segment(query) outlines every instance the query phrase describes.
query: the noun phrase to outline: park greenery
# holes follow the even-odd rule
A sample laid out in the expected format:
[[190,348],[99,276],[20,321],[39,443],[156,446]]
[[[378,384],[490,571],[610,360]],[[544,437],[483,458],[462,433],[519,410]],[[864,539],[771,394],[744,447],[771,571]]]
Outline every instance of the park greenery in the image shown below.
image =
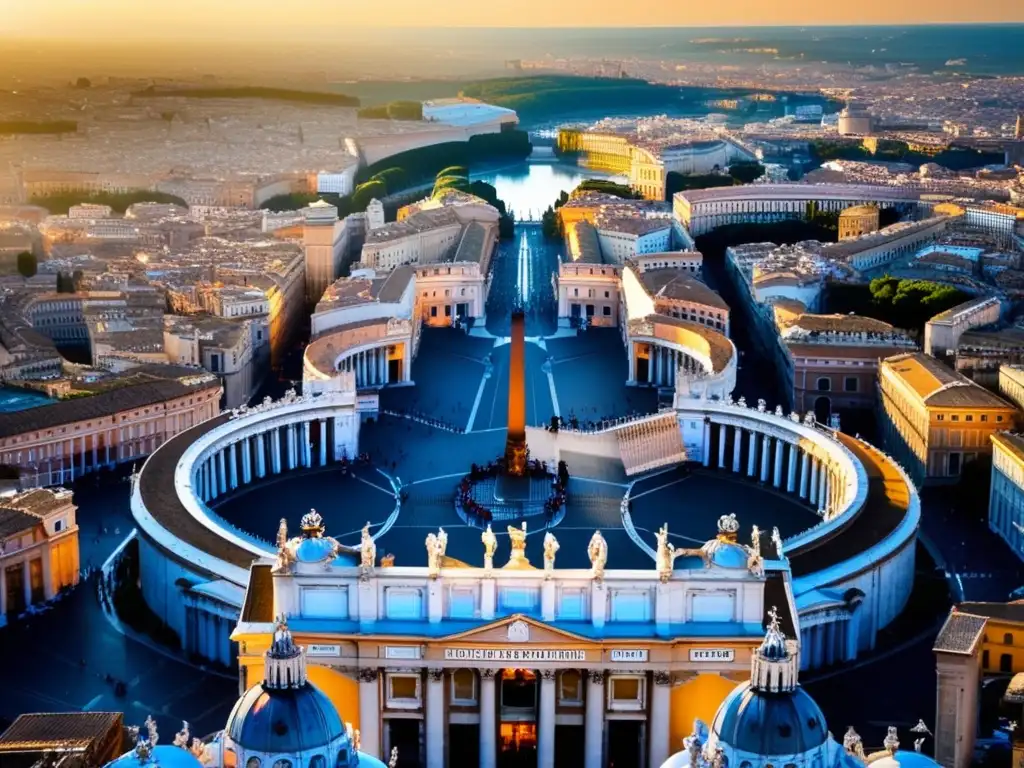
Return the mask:
[[76,133],[78,125],[76,121],[64,120],[54,121],[0,121],[0,135],[43,134],[53,134]]
[[188,203],[179,197],[164,193],[140,190],[126,193],[91,193],[71,192],[31,197],[30,203],[44,208],[54,215],[66,215],[72,206],[82,204],[108,205],[116,212],[122,214],[132,205],[138,203],[165,203],[174,204],[187,208]]
[[206,87],[160,88],[151,85],[144,89],[133,92],[132,96],[138,98],[161,98],[165,97],[207,99],[259,99],[294,102],[319,105],[350,107],[357,107],[361,104],[358,98],[344,94],[265,87]]
[[26,251],[18,254],[16,258],[17,272],[27,279],[36,275],[38,268],[38,261],[36,256],[32,252]]
[[925,280],[903,279],[887,275],[871,280],[868,285],[858,284],[835,283],[830,285],[827,302],[830,311],[842,313],[851,312],[881,320],[899,328],[920,334],[930,318],[969,299],[969,294],[952,286]]
[[666,200],[671,201],[673,196],[676,192],[717,187],[740,185],[750,183],[764,175],[765,167],[760,163],[753,161],[742,161],[732,164],[729,168],[727,173],[716,173],[684,175],[674,171],[668,172],[666,176]]
[[739,184],[748,184],[762,177],[766,171],[765,167],[757,161],[742,161],[733,163],[729,166],[728,171],[729,175]]
[[878,139],[876,152],[872,153],[861,140],[849,139],[818,139],[810,141],[810,152],[816,166],[826,161],[837,160],[901,162],[916,166],[928,163],[934,163],[952,170],[962,170],[979,167],[990,164],[1001,164],[1004,160],[1002,152],[989,152],[963,147],[951,147],[933,155],[912,151],[906,142],[887,139]]
[[421,101],[399,100],[385,104],[362,107],[357,112],[358,117],[364,119],[380,119],[414,121],[419,121],[423,119],[423,110]]
[[617,183],[604,179],[586,179],[579,183],[573,193],[573,196],[586,192],[597,192],[625,199],[643,199],[643,195],[635,191],[627,185]]
[[499,237],[503,239],[509,239],[513,237],[515,224],[512,212],[508,211],[504,201],[500,199],[494,186],[482,181],[471,181],[464,167],[451,166],[441,170],[436,179],[431,195],[435,199],[450,190],[456,190],[473,195],[483,200],[498,210],[499,214]]

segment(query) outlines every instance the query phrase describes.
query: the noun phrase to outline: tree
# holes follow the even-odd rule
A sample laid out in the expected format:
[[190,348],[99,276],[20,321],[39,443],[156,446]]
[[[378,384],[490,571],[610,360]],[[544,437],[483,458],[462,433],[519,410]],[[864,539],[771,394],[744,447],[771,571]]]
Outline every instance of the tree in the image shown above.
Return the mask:
[[642,199],[642,194],[635,191],[627,185],[620,184],[602,179],[585,179],[576,187],[576,192],[592,191],[615,196],[626,199]]
[[748,184],[763,176],[766,170],[763,165],[755,161],[743,161],[735,163],[730,166],[728,171],[730,176],[738,182],[742,184]]
[[38,264],[37,256],[30,252],[26,251],[18,254],[17,259],[17,270],[24,278],[31,278],[37,274]]
[[372,199],[381,199],[386,196],[387,190],[384,182],[377,180],[372,180],[359,185],[355,189],[352,196],[352,201],[353,209],[357,212],[361,212],[365,211],[368,204]]

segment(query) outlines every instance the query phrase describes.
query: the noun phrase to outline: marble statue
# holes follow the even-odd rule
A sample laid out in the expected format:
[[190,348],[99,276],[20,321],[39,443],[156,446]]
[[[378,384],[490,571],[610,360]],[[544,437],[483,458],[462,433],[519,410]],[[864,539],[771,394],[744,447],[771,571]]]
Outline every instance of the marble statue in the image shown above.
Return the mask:
[[525,554],[526,539],[527,531],[527,523],[524,521],[521,528],[510,526],[507,527],[511,548],[511,552],[509,562],[505,567],[527,565],[529,564]]
[[883,746],[890,754],[894,754],[899,748],[900,741],[898,737],[897,728],[893,726],[889,726],[887,730],[887,734],[883,742]]
[[290,573],[295,560],[294,553],[288,543],[288,534],[286,521],[283,517],[280,522],[276,541],[277,547],[277,556],[274,571],[278,573]]
[[778,527],[773,527],[771,538],[776,550],[777,557],[780,561],[784,556],[784,548],[782,539]]
[[757,525],[753,525],[751,532],[751,548],[756,555],[760,556],[761,552],[760,547],[760,530]]
[[497,539],[493,532],[490,523],[481,535],[481,540],[484,546],[484,566],[487,571],[493,569],[493,560],[497,545]]
[[361,559],[361,567],[366,571],[372,570],[376,560],[376,546],[373,538],[370,532],[370,522],[368,521],[362,530],[361,537],[360,551]]
[[554,568],[556,554],[560,546],[555,536],[549,531],[545,534],[544,543],[544,568],[546,573],[550,576]]
[[855,756],[863,760],[865,756],[862,740],[856,731],[853,726],[849,726],[847,731],[844,735],[843,740],[843,746],[846,752]]
[[668,533],[667,522],[657,532],[656,568],[662,583],[667,582],[671,576],[675,554],[675,547],[668,540]]
[[443,558],[446,554],[448,536],[441,526],[439,529],[437,539],[440,557]]
[[604,570],[607,560],[608,549],[606,541],[599,531],[595,531],[588,545],[588,555],[592,565],[593,577],[599,581],[603,580]]
[[[444,549],[446,545],[446,536],[443,531],[443,529],[439,529],[441,536],[432,532],[427,535],[425,542],[427,552],[428,564],[428,571],[431,578],[435,578],[439,575],[444,554]],[[445,540],[442,541],[441,535],[445,536]]]

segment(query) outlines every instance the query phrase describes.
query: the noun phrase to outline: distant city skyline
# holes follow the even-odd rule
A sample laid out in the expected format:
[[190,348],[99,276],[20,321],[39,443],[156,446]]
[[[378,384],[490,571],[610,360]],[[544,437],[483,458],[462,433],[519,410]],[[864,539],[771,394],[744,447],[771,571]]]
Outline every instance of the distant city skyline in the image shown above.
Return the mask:
[[1024,6],[1003,0],[981,0],[967,5],[949,0],[925,5],[879,0],[864,0],[855,4],[831,4],[808,0],[788,0],[770,5],[752,0],[737,0],[724,6],[659,2],[633,5],[624,16],[621,2],[594,0],[585,6],[573,4],[552,4],[544,0],[522,0],[510,7],[456,0],[426,6],[418,0],[391,0],[384,15],[376,4],[345,4],[334,0],[304,0],[302,14],[285,14],[279,0],[221,0],[212,5],[206,0],[183,0],[159,5],[122,0],[47,0],[43,3],[26,0],[7,0],[0,26],[0,36],[114,39],[200,37],[204,38],[259,39],[281,38],[293,34],[317,36],[355,26],[390,28],[415,27],[644,27],[898,25],[960,23],[1012,23],[1024,21]]

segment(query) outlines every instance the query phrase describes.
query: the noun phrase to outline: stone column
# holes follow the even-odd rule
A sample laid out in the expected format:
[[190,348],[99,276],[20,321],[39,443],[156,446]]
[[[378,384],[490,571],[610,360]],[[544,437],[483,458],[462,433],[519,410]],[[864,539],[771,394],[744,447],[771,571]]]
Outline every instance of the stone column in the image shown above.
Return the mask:
[[806,500],[808,493],[808,470],[809,456],[806,451],[801,451],[800,476],[799,497]]
[[440,668],[428,669],[425,703],[426,709],[426,768],[445,768],[444,753],[445,736],[444,697],[444,670]]
[[98,456],[98,448],[97,444],[98,440],[98,433],[93,432],[91,436],[92,458],[92,465],[94,470],[99,467]]
[[6,617],[7,611],[7,596],[6,573],[6,568],[0,566],[0,618]]
[[648,345],[648,369],[647,376],[648,384],[654,384],[654,379],[655,355],[656,348],[654,345]]
[[703,462],[702,461],[704,467],[710,466],[711,456],[711,446],[710,442],[711,438],[711,424],[709,419],[706,419],[704,423],[703,434],[704,441]]
[[497,670],[489,669],[481,669],[480,674],[480,768],[496,768],[497,741],[496,692],[495,676]]
[[81,473],[83,476],[86,472],[87,459],[86,444],[86,440],[85,435],[81,435]]
[[358,678],[361,751],[373,757],[379,758],[381,754],[380,729],[380,712],[378,672],[378,668],[364,668],[359,670]]
[[281,472],[282,468],[281,435],[280,428],[274,428],[271,432],[273,442],[272,447],[272,472],[276,474]]
[[242,441],[242,478],[243,484],[250,484],[252,477],[251,448],[250,441],[250,437],[246,436]]
[[555,768],[554,754],[555,753],[555,670],[545,669],[540,672],[541,679],[538,721],[538,768]]
[[741,470],[741,452],[743,433],[741,427],[733,427],[734,433],[733,458],[732,469],[733,473],[739,474]]
[[725,424],[721,424],[719,428],[718,464],[718,469],[723,469],[725,465],[724,458],[725,460],[725,453],[727,433],[727,428]]
[[749,477],[754,477],[756,473],[757,447],[757,434],[755,430],[750,430],[749,437],[749,449],[747,473]]
[[795,489],[797,459],[798,449],[796,444],[790,444],[789,449],[789,459],[787,473],[787,492],[793,493]]
[[818,506],[828,511],[830,508],[830,502],[831,482],[832,476],[831,469],[827,467],[823,467],[822,472],[821,490],[819,496],[819,502]]
[[302,424],[302,463],[307,468],[312,466],[312,456],[311,433],[310,421],[304,421]]
[[603,768],[604,708],[605,710],[604,692],[605,688],[604,684],[605,674],[603,670],[589,669],[586,696],[585,727],[585,745],[584,768]]
[[761,468],[760,475],[760,480],[762,483],[766,483],[768,479],[770,455],[771,451],[771,436],[764,434],[762,440]]
[[23,572],[23,588],[25,604],[27,606],[33,606],[31,581],[29,560],[26,559],[22,564]]
[[652,768],[658,768],[667,761],[670,753],[670,712],[671,674],[660,670],[653,673],[653,687],[651,703],[650,726],[650,745],[648,763]]
[[810,488],[808,498],[813,507],[817,505],[819,485],[818,486],[819,472],[819,460],[815,457],[811,456],[811,465]]
[[235,490],[238,486],[238,471],[237,448],[237,443],[232,443],[228,445],[227,450],[229,451],[230,489]]
[[784,447],[783,441],[775,437],[774,475],[773,480],[773,484],[775,488],[780,488],[782,483],[782,470]]
[[264,433],[261,432],[256,435],[256,473],[258,478],[262,478],[266,475],[265,457],[266,459],[265,448]]
[[326,419],[322,418],[320,420],[320,437],[319,456],[320,466],[326,466],[328,453],[327,450],[327,423]]

